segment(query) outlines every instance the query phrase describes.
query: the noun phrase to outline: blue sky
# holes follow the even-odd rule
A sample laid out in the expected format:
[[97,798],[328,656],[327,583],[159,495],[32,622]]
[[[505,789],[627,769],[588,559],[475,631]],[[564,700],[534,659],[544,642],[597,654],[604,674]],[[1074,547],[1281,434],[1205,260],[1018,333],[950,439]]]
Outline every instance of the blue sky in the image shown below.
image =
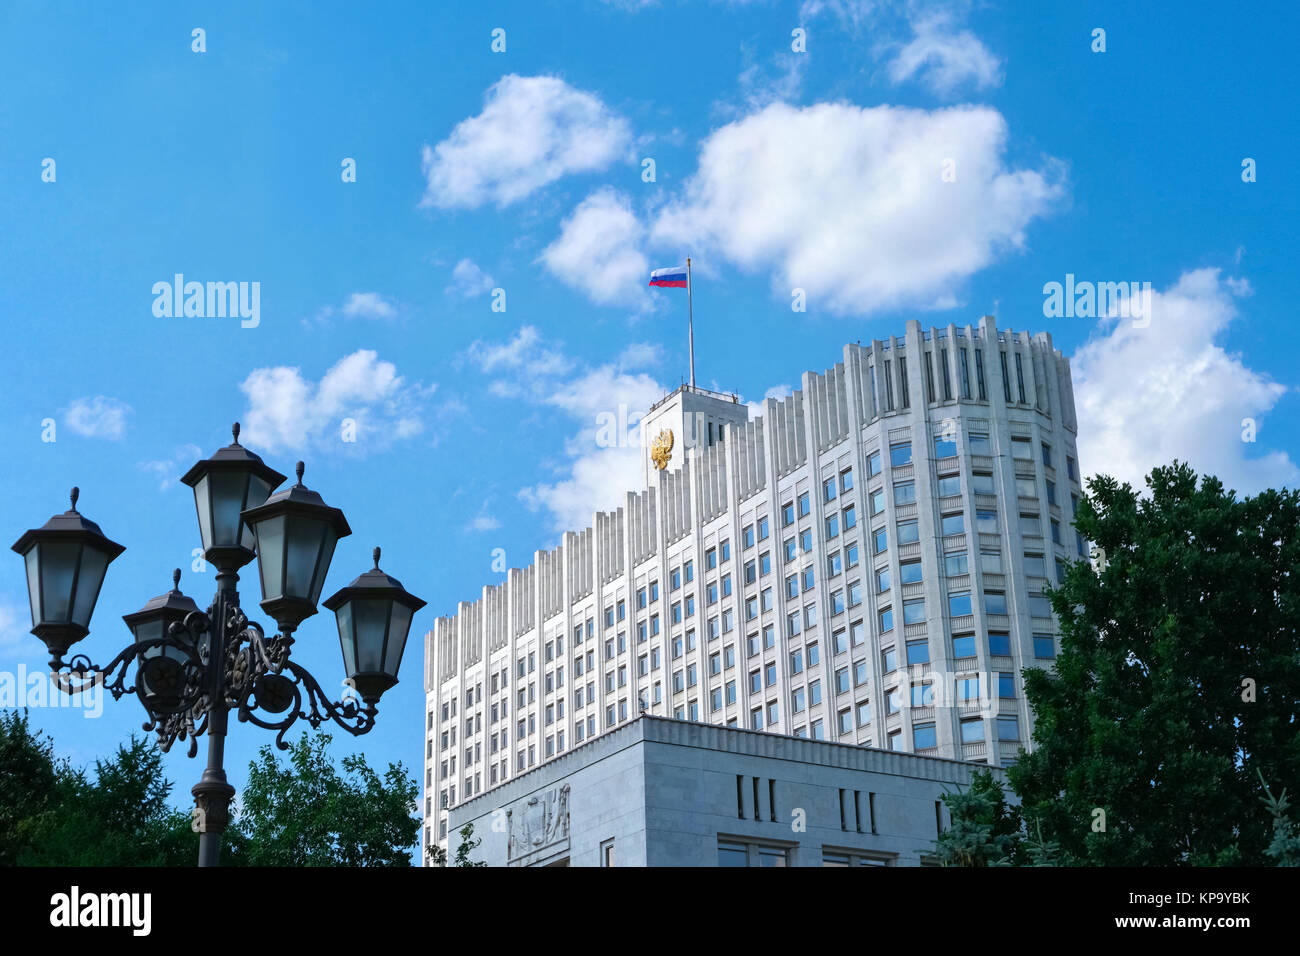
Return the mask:
[[[619,496],[639,473],[637,450],[596,445],[597,416],[626,405],[633,416],[686,376],[684,294],[644,288],[649,270],[695,258],[698,380],[756,402],[839,360],[843,343],[996,314],[1000,326],[1048,332],[1074,363],[1082,468],[1134,479],[1176,455],[1246,491],[1296,482],[1297,220],[1294,11],[1231,13],[1210,2],[1170,5],[844,2],[588,3],[559,4],[310,4],[136,5],[129,15],[101,5],[12,2],[0,10],[0,311],[4,320],[1,501],[10,539],[66,507],[67,488],[81,485],[81,510],[129,549],[111,568],[84,651],[103,662],[127,639],[118,618],[168,588],[171,567],[185,568],[182,589],[206,605],[213,577],[188,570],[197,535],[192,497],[175,479],[244,422],[244,442],[285,474],[303,457],[307,484],[346,512],[355,534],[340,544],[326,591],[348,583],[382,544],[385,568],[428,602],[417,630],[503,576],[491,569],[495,548],[515,567]],[[335,743],[421,772],[422,692],[418,643],[369,738]],[[153,285],[178,273],[190,280],[260,283],[260,320],[155,316]],[[1151,321],[1044,315],[1044,284],[1077,280],[1151,283]],[[143,719],[130,700],[89,721],[72,710],[34,710],[32,719],[80,763],[113,750]],[[0,670],[43,661],[27,621],[21,561],[0,561]],[[343,673],[331,619],[325,614],[304,623],[295,652],[330,687]],[[233,783],[268,736],[237,725],[227,753]],[[201,767],[176,752],[166,760],[181,805]],[[261,598],[249,568],[243,593],[249,609]],[[340,422],[357,421],[357,441],[340,441]],[[793,289],[805,291],[806,312],[791,310]]]

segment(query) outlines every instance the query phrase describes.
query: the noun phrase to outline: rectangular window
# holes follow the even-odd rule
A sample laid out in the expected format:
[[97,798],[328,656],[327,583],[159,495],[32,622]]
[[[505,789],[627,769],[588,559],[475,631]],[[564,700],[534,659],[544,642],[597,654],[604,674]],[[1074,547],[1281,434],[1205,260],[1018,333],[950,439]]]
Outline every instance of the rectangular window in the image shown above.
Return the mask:
[[958,513],[941,516],[941,532],[944,536],[964,534],[965,530],[965,524],[964,513]]
[[967,551],[948,553],[944,556],[946,576],[952,577],[968,573],[968,560]]
[[[913,729],[914,741],[914,749],[918,751],[937,747],[937,741],[935,725],[933,722],[914,725]],[[961,354],[965,354],[964,349]]]
[[983,358],[983,354],[981,349],[975,348],[975,361],[979,400],[983,401],[987,400]]
[[990,591],[984,593],[985,613],[989,615],[1005,615],[1007,611],[1005,595],[1003,592],[994,592]]
[[891,467],[898,467],[912,463],[911,442],[905,442],[890,445]]
[[937,492],[940,497],[949,497],[961,494],[961,481],[959,475],[950,475],[939,478],[937,484]]
[[906,657],[908,665],[915,665],[929,662],[930,659],[928,641],[913,641],[906,644]]
[[952,637],[953,659],[976,658],[976,642],[975,635],[971,634],[969,635],[960,635]]
[[1006,632],[1000,632],[990,631],[988,634],[988,640],[989,654],[995,656],[1011,656],[1010,634]]
[[1027,404],[1022,359],[1021,353],[1015,352],[1015,360],[1019,399],[1019,404]]
[[1052,635],[1042,634],[1033,634],[1033,641],[1034,654],[1036,659],[1054,659],[1056,656],[1055,639]]
[[984,742],[984,731],[982,719],[977,718],[973,719],[962,720],[960,726],[961,739],[962,743],[980,743]]
[[905,601],[903,605],[904,624],[909,624],[922,623],[926,620],[924,599],[917,600]]
[[898,541],[900,545],[919,542],[919,526],[917,520],[913,519],[898,523]]
[[878,450],[870,453],[867,457],[867,472],[869,477],[873,477],[881,473],[881,452]]
[[1004,397],[1007,404],[1012,403],[1012,397],[1011,393],[1006,352],[999,350],[1001,365],[1002,381],[1004,389]]
[[1001,741],[1018,741],[1020,738],[1018,726],[1018,717],[1013,715],[1002,715],[997,718],[997,725],[998,739]]
[[998,676],[999,698],[1015,698],[1015,677],[1013,673],[1005,672],[999,672]]

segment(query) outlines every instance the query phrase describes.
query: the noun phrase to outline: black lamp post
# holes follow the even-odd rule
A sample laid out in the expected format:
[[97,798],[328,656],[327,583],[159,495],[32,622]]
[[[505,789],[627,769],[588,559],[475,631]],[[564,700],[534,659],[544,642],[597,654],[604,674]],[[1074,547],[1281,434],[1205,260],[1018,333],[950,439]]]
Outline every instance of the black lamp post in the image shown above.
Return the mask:
[[[102,683],[116,698],[136,692],[165,751],[178,739],[189,739],[189,756],[196,756],[199,735],[208,734],[208,765],[194,788],[196,828],[200,834],[199,866],[216,865],[234,791],[224,776],[224,744],[230,710],[241,720],[276,732],[277,747],[287,749],[284,735],[300,717],[316,729],[328,719],[355,736],[373,729],[380,695],[394,685],[414,613],[426,604],[378,569],[378,547],[374,567],[324,603],[337,615],[347,679],[360,698],[332,701],[312,675],[289,657],[295,629],[315,612],[338,539],[352,533],[342,512],[302,485],[303,462],[297,463],[298,484],[272,496],[284,477],[238,443],[239,425],[234,425],[234,442],[189,470],[182,480],[193,488],[205,556],[217,569],[217,592],[205,613],[179,591],[180,570],[173,572],[173,589],[123,618],[135,639],[105,667],[94,666],[84,654],[63,659],[73,644],[85,637],[108,565],[125,549],[76,511],[78,489],[72,490],[72,509],[22,536],[12,547],[25,558],[34,633],[47,645],[54,682],[71,695]],[[243,615],[237,590],[238,570],[258,557],[264,610],[276,620],[280,632],[268,639],[260,625]],[[133,686],[126,681],[132,663],[136,663]]]

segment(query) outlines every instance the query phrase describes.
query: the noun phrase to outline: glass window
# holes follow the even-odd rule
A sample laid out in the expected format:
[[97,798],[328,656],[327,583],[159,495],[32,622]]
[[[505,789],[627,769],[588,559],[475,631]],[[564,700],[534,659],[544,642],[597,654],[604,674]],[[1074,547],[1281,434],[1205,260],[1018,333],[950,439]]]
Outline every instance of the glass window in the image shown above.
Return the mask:
[[1056,658],[1055,639],[1052,635],[1038,634],[1033,634],[1033,640],[1034,654],[1036,659],[1052,659]]
[[918,724],[913,726],[914,745],[914,749],[921,750],[933,748],[937,746],[937,740],[935,727],[935,723]]
[[900,482],[894,483],[894,500],[896,505],[901,505],[915,502],[915,485],[914,481],[909,480]]
[[922,569],[922,564],[919,560],[915,561],[903,562],[900,566],[900,583],[905,584],[919,583],[923,580]]
[[846,532],[856,527],[856,505],[850,504],[842,510],[843,528]]
[[1024,557],[1024,565],[1025,573],[1030,576],[1042,577],[1046,577],[1046,566],[1042,555],[1034,555],[1026,554]]
[[831,477],[823,481],[824,497],[824,501],[829,502],[835,500],[837,496],[838,489],[838,485],[835,477]]
[[849,667],[841,667],[835,671],[835,680],[836,694],[845,693],[850,690]]
[[1046,618],[1052,616],[1051,604],[1049,600],[1046,596],[1038,594],[1030,594],[1028,598],[1029,610],[1031,617],[1041,617]]
[[1016,696],[1015,687],[1015,678],[1013,673],[1005,672],[999,672],[998,676],[999,698],[1013,698]]
[[846,469],[840,473],[840,488],[841,492],[846,492],[853,489],[854,485],[852,469]]
[[758,530],[758,541],[766,540],[769,536],[770,524],[768,517],[760,517],[757,524]]
[[800,517],[807,516],[810,512],[810,500],[808,492],[804,492],[798,496],[798,513]]
[[968,590],[950,593],[948,598],[949,606],[949,614],[952,616],[960,616],[969,615],[973,613],[971,594]]
[[923,599],[907,601],[903,602],[904,622],[906,624],[921,623],[925,621],[925,603]]
[[982,743],[984,740],[984,731],[982,719],[972,719],[962,720],[960,725],[961,739],[962,743]]
[[961,635],[952,637],[953,655],[954,659],[971,658],[976,657],[976,644],[975,635],[971,634],[969,635]]
[[985,592],[984,596],[985,602],[985,613],[991,615],[1005,615],[1007,612],[1005,594],[1001,592]]
[[898,541],[901,545],[919,541],[919,526],[917,520],[914,519],[898,523]]
[[890,447],[891,467],[897,467],[910,464],[912,460],[911,447],[910,441],[905,443],[892,444]]
[[842,569],[842,560],[841,553],[837,551],[827,556],[827,567],[828,577],[834,577],[841,573]]
[[896,650],[892,647],[884,649],[881,653],[883,669],[883,673],[891,673],[897,669],[897,657]]
[[943,516],[941,520],[941,532],[944,536],[962,534],[965,532],[964,513],[957,513]]
[[1010,634],[1006,632],[1000,632],[990,631],[988,634],[988,640],[989,654],[996,656],[1011,656]]
[[943,458],[956,456],[957,452],[957,448],[955,437],[948,438],[938,434],[934,438],[935,458]]
[[929,662],[930,659],[928,641],[913,641],[906,644],[906,657],[908,665],[914,665]]
[[839,533],[839,514],[833,513],[825,517],[826,536],[828,539],[837,537]]
[[815,705],[820,704],[822,700],[821,686],[819,680],[813,680],[808,686],[810,704]]
[[870,453],[867,457],[867,472],[870,478],[881,473],[881,452],[878,450]]
[[883,512],[884,508],[885,493],[883,487],[871,492],[869,496],[869,507],[871,515],[877,515]]
[[945,554],[944,558],[946,575],[950,577],[968,573],[968,560],[966,551]]
[[883,593],[891,589],[891,573],[890,568],[886,567],[876,571],[877,589],[878,593]]
[[1018,717],[1013,715],[1002,715],[997,718],[997,723],[998,739],[1001,741],[1018,741],[1020,738],[1018,727]]
[[979,687],[979,675],[967,675],[956,679],[955,683],[957,698],[960,701],[971,701],[978,700],[980,696]]
[[958,495],[961,493],[960,475],[951,475],[938,478],[937,486],[938,494],[944,497]]
[[742,534],[743,546],[747,549],[753,547],[755,543],[754,528],[752,524],[744,527]]
[[892,608],[885,608],[879,612],[880,630],[883,633],[893,629],[893,619]]
[[861,686],[867,683],[868,679],[868,671],[866,659],[862,659],[854,662],[854,682],[855,686]]
[[789,526],[793,524],[795,519],[794,506],[794,502],[787,502],[782,507],[782,518],[783,526]]
[[873,531],[873,546],[875,554],[880,554],[887,550],[888,544],[887,533],[887,529],[882,527]]
[[992,456],[992,449],[990,439],[988,433],[968,433],[966,442],[968,451],[973,455]]

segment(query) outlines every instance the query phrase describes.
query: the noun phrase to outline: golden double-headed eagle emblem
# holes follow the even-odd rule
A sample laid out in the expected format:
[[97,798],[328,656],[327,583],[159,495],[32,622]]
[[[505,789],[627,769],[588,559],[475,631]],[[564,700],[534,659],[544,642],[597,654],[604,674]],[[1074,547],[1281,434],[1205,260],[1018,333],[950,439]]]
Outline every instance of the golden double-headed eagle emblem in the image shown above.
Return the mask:
[[659,470],[664,470],[669,462],[674,444],[674,436],[671,429],[662,429],[652,443],[650,455],[653,462]]

